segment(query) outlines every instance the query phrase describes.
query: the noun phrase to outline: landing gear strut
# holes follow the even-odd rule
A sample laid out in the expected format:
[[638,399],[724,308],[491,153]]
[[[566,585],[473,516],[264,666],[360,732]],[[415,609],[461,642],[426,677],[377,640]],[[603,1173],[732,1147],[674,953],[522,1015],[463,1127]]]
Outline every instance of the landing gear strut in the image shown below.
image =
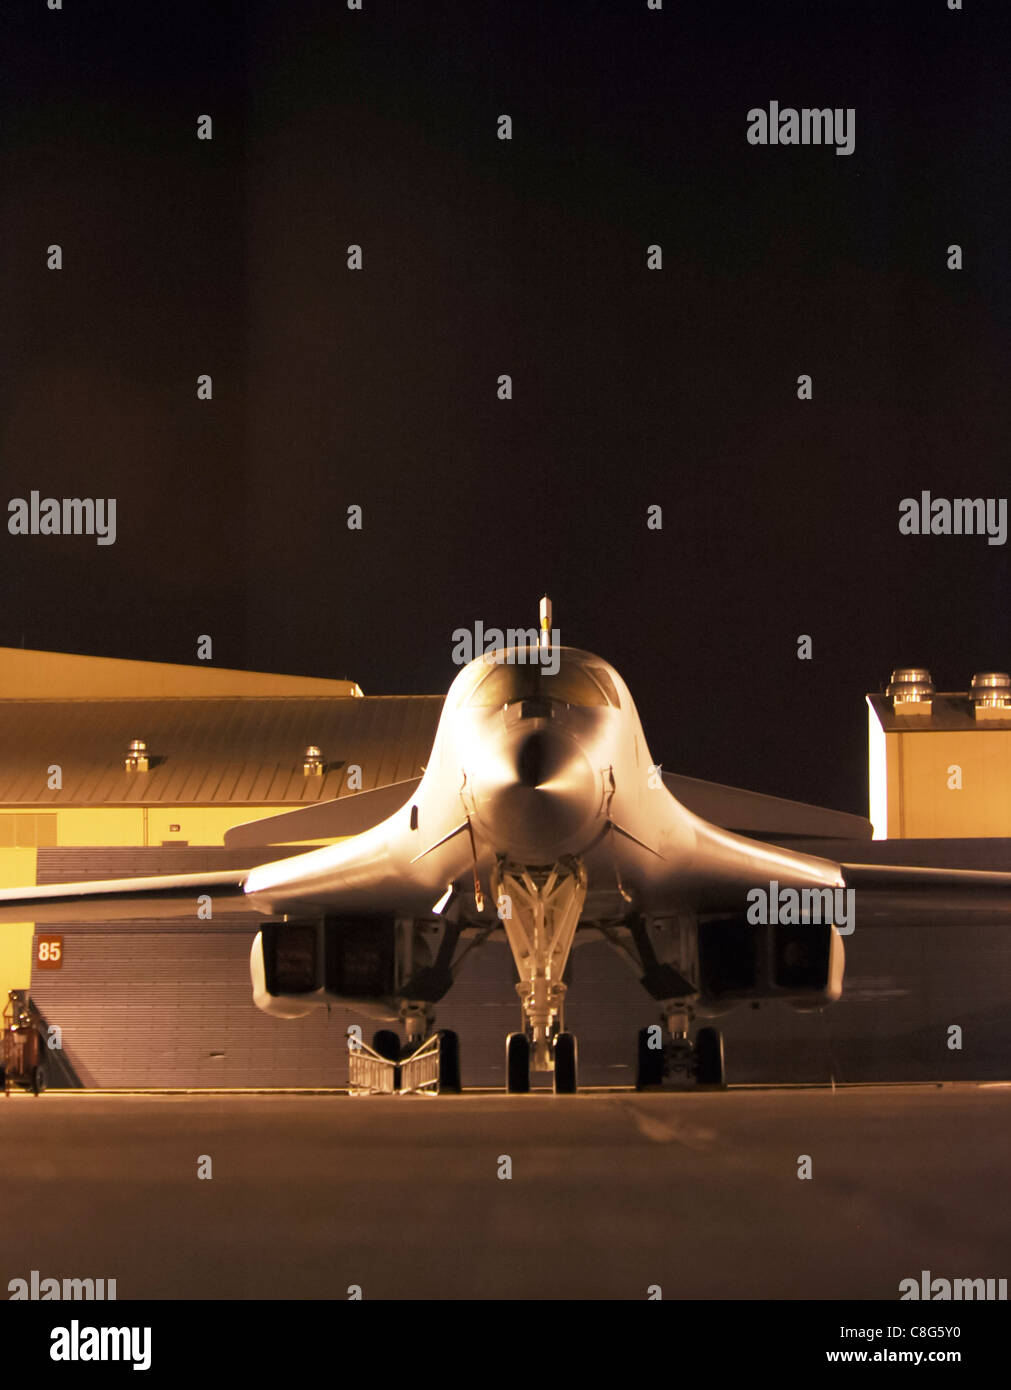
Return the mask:
[[400,1019],[405,1029],[407,1049],[412,1050],[418,1046],[434,1031],[435,1011],[429,1004],[403,1001],[400,1007]]
[[707,1026],[699,1028],[693,1044],[689,1036],[690,1014],[686,1008],[679,1006],[665,1010],[665,1019],[670,1035],[669,1041],[663,1042],[661,1026],[656,1025],[640,1030],[637,1041],[635,1084],[637,1090],[656,1089],[663,1087],[682,1089],[701,1087],[719,1089],[726,1088],[723,1040],[719,1030]]
[[492,871],[492,890],[520,979],[516,986],[524,1014],[524,1031],[508,1035],[506,1061],[507,1091],[524,1094],[530,1090],[530,1070],[553,1073],[555,1094],[571,1094],[578,1088],[576,1036],[564,1030],[564,1000],[566,988],[563,977],[586,895],[586,873],[580,859],[567,858],[547,868],[521,868],[499,862]]

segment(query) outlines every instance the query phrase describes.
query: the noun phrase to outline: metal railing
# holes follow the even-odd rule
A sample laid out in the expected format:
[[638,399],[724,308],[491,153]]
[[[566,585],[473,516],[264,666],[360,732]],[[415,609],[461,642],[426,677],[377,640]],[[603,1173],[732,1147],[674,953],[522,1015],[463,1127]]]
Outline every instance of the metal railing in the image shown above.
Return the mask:
[[435,1094],[439,1093],[440,1059],[440,1036],[436,1034],[424,1042],[411,1056],[401,1062],[401,1093],[413,1092]]
[[416,1093],[438,1095],[440,1089],[442,1036],[437,1033],[426,1040],[409,1056],[398,1061],[393,1061],[381,1055],[359,1038],[352,1036],[348,1038],[349,1056],[349,1089],[354,1094],[373,1094]]
[[394,1094],[397,1089],[396,1080],[400,1064],[380,1055],[364,1042],[352,1036],[348,1038],[349,1054],[349,1088],[352,1093],[369,1093]]

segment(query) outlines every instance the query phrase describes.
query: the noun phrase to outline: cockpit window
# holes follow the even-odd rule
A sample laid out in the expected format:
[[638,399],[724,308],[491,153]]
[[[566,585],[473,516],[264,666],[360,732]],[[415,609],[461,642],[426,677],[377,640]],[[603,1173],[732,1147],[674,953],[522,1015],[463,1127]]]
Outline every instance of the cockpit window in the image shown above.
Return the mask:
[[609,704],[616,708],[620,707],[619,698],[611,676],[605,667],[595,664],[589,668],[593,676],[603,689]]
[[617,693],[606,671],[599,667],[590,667],[562,654],[557,672],[552,675],[539,664],[492,664],[488,674],[477,687],[467,703],[472,708],[499,707],[514,701],[541,697],[580,707],[618,705]]

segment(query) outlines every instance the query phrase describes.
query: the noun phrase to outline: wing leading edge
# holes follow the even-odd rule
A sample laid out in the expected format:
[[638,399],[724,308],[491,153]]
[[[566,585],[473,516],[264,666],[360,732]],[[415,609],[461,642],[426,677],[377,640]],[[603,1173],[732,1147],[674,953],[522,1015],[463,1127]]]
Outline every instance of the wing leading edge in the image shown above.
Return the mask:
[[64,923],[82,921],[121,921],[125,920],[197,917],[201,897],[209,895],[214,916],[239,913],[249,915],[255,911],[245,894],[243,886],[250,869],[90,881],[0,889],[0,922]]

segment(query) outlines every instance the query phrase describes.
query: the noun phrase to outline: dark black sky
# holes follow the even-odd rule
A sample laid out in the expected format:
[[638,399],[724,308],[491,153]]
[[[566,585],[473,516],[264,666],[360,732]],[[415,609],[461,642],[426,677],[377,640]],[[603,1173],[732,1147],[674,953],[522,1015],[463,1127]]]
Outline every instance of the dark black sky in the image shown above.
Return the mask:
[[[973,669],[1010,666],[1007,550],[977,538],[899,536],[898,501],[906,495],[1007,496],[1011,409],[1008,7],[979,0],[896,3],[666,3],[541,0],[365,0],[362,14],[326,3],[155,3],[13,0],[0,13],[0,461],[3,496],[117,496],[119,539],[0,537],[1,644],[192,662],[198,634],[212,633],[218,664],[357,678],[368,693],[440,691],[451,681],[451,631],[461,625],[526,626],[547,587],[564,640],[612,659],[635,693],[655,757],[685,772],[865,811],[866,693],[898,663],[926,662],[940,688],[965,689]],[[856,108],[856,153],[748,145],[747,110],[780,105]],[[364,272],[345,269],[348,243],[364,246]],[[214,375],[213,403],[194,396],[200,372]],[[346,530],[348,504],[365,507],[364,531]],[[44,269],[49,243],[63,245],[65,269]],[[201,113],[214,116],[214,142],[194,138]],[[964,246],[965,270],[945,268],[950,242]],[[513,375],[515,400],[496,400],[499,373]],[[814,660],[796,660],[797,634],[813,636]],[[644,268],[651,242],[663,245],[663,272]],[[799,373],[813,375],[814,400],[796,400]],[[663,505],[663,531],[645,529],[649,504]],[[501,112],[514,118],[512,142],[495,138]]]

